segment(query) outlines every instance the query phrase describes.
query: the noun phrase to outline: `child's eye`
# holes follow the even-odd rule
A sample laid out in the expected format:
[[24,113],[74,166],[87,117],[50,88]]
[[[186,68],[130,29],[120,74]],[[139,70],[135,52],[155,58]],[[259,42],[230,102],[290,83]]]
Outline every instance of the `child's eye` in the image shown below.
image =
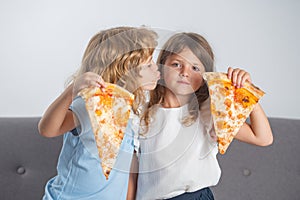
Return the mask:
[[171,64],[173,67],[177,67],[177,68],[181,67],[181,64],[179,63],[173,63]]
[[195,71],[200,71],[200,68],[197,66],[192,66],[192,69]]
[[144,64],[146,65],[142,65],[143,70],[144,69],[149,68],[151,68],[152,64]]

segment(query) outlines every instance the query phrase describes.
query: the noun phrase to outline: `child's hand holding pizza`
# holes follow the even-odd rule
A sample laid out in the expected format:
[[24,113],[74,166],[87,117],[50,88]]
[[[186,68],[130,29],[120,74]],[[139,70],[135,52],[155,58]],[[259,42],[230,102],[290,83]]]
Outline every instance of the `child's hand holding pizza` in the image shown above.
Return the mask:
[[247,72],[241,69],[237,68],[233,69],[232,67],[229,67],[227,71],[228,80],[229,79],[231,79],[234,86],[237,86],[235,87],[239,88],[243,87],[243,85],[247,80],[250,84],[252,82],[251,79],[250,74]]
[[85,88],[92,87],[106,88],[105,87],[105,83],[102,78],[102,77],[95,73],[91,72],[86,72],[80,76],[74,81],[73,90],[73,96],[75,96],[79,93],[78,92]]

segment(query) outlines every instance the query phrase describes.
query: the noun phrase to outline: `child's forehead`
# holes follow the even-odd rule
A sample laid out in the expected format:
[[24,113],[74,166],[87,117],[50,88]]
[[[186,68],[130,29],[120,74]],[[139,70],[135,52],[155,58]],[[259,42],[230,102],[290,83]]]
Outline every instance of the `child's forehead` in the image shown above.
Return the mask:
[[175,53],[169,54],[171,55],[167,58],[170,59],[175,59],[179,61],[183,61],[188,62],[194,64],[201,64],[201,62],[199,58],[189,49],[188,48],[184,48],[183,50],[177,53],[173,52]]

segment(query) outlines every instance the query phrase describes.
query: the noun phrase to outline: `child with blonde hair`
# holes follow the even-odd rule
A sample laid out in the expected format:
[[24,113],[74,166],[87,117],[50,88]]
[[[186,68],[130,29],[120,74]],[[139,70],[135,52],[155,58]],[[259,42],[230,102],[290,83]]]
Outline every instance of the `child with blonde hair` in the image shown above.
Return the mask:
[[[157,65],[153,62],[152,57],[153,51],[157,44],[157,35],[154,31],[144,28],[122,27],[118,27],[101,31],[91,38],[83,56],[81,67],[73,77],[72,82],[60,96],[50,105],[41,119],[38,126],[40,134],[46,137],[52,137],[63,135],[63,144],[58,161],[57,170],[57,175],[48,181],[45,188],[44,200],[73,199],[87,200],[104,199],[133,199],[132,194],[132,184],[130,171],[132,158],[134,152],[135,144],[134,135],[139,125],[139,107],[145,103],[144,90],[151,90],[155,88],[157,81],[160,77],[160,73],[157,70]],[[85,102],[81,97],[76,95],[81,89],[92,86],[105,87],[105,82],[116,84],[135,94],[135,99],[132,107],[132,111],[120,149],[123,153],[118,155],[116,165],[112,170],[108,180],[103,175],[93,133],[87,112],[85,108]]]

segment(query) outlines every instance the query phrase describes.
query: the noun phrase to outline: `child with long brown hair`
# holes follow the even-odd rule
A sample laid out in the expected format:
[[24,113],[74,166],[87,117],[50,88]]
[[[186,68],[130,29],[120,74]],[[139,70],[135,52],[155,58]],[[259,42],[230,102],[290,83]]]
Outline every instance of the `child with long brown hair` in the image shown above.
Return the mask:
[[[213,195],[209,187],[217,184],[219,180],[221,172],[216,156],[218,151],[216,139],[211,118],[208,89],[206,84],[202,77],[202,73],[214,71],[214,54],[209,44],[204,37],[195,33],[178,33],[171,37],[162,48],[157,61],[162,78],[154,91],[151,91],[150,101],[144,117],[144,124],[140,140],[139,170],[137,192],[137,199],[171,199],[210,200],[214,199]],[[263,146],[268,145],[272,143],[272,132],[267,117],[258,103],[250,115],[251,124],[244,123],[235,138],[248,143]],[[251,81],[249,73],[243,70],[228,68],[228,76],[237,87],[241,87],[245,81]]]

